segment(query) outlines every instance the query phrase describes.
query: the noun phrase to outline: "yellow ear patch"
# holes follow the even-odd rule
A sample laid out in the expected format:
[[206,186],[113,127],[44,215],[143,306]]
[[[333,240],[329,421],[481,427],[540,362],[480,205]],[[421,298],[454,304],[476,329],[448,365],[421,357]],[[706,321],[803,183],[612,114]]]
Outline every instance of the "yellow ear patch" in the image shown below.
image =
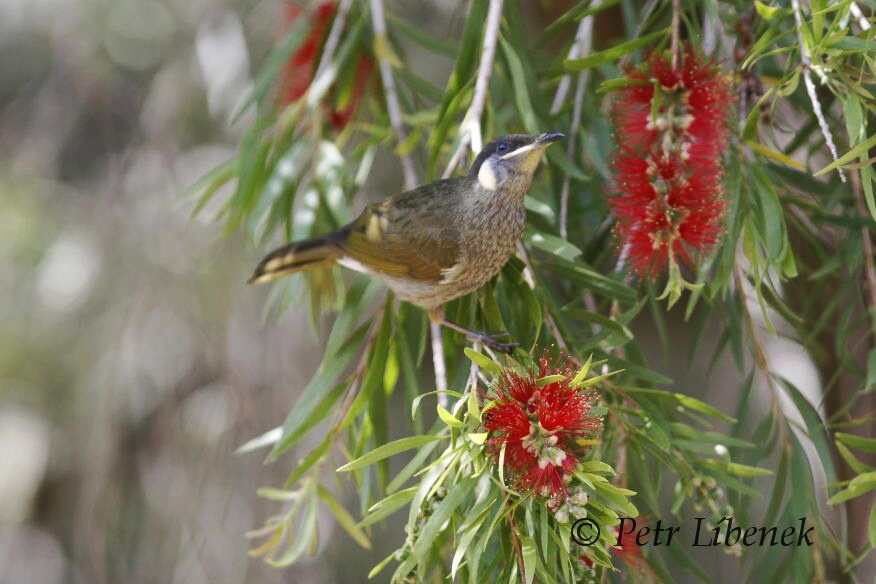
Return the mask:
[[481,166],[478,173],[478,181],[482,187],[488,190],[494,190],[497,185],[497,178],[494,170],[489,160],[485,160]]
[[388,220],[382,215],[375,212],[368,220],[366,228],[366,238],[370,241],[378,242],[382,241],[385,232],[388,226]]

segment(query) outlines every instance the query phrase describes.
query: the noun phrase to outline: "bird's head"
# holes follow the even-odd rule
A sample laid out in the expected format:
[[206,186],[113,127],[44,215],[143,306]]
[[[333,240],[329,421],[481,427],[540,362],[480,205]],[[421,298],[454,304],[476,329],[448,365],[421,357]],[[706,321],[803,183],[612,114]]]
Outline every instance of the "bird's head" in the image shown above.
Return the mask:
[[501,137],[487,144],[479,154],[470,170],[470,176],[476,177],[482,188],[492,191],[507,181],[512,180],[518,181],[523,179],[527,185],[535,171],[546,148],[551,144],[564,137],[562,133],[555,132],[539,134],[518,134]]

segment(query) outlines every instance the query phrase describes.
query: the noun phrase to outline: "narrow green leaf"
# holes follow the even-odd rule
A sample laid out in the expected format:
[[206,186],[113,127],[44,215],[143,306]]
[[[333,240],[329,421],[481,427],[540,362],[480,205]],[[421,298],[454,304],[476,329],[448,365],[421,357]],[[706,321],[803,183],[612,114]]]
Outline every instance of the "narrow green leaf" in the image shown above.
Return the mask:
[[864,155],[866,156],[868,151],[876,145],[876,133],[870,138],[854,147],[847,153],[818,171],[814,173],[814,176],[819,176],[845,165],[853,161],[860,156]]
[[525,575],[525,584],[532,584],[535,576],[536,567],[538,556],[535,541],[530,537],[523,534],[520,538]]
[[334,496],[333,494],[320,485],[317,489],[318,496],[323,502],[338,522],[344,529],[359,545],[365,549],[371,549],[371,542],[349,513]]
[[247,453],[264,447],[274,445],[282,436],[282,427],[277,427],[259,436],[248,441],[239,447],[234,453],[239,454]]
[[418,435],[404,438],[385,444],[344,465],[337,469],[340,472],[347,472],[364,467],[404,451],[420,447],[431,442],[442,439],[442,436],[428,435]]
[[841,432],[837,432],[836,437],[844,443],[854,448],[867,452],[876,453],[876,438],[867,438],[862,436]]
[[463,428],[464,424],[458,419],[451,414],[444,406],[439,403],[437,406],[437,412],[440,419],[446,424],[451,427],[458,428]]
[[569,261],[573,260],[582,254],[581,250],[568,241],[557,236],[539,231],[532,227],[528,227],[524,235],[525,241],[533,246],[551,254]]
[[397,575],[403,577],[410,573],[414,566],[425,558],[431,548],[432,544],[454,511],[469,497],[477,479],[470,477],[466,477],[451,487],[444,499],[438,503],[430,517],[420,531],[414,542],[412,552],[398,568]]
[[378,522],[389,516],[404,506],[412,500],[418,488],[415,486],[397,492],[390,495],[371,506],[368,511],[368,515],[358,524],[361,527],[366,527]]
[[674,394],[680,405],[692,410],[717,418],[729,423],[734,424],[737,420],[721,412],[715,408],[693,397],[678,393]]
[[620,44],[606,50],[594,53],[583,58],[564,61],[564,67],[569,71],[580,71],[610,63],[614,63],[624,56],[640,48],[648,45],[658,39],[663,38],[668,33],[668,29],[663,29]]
[[488,357],[466,346],[463,351],[466,356],[481,369],[493,373],[497,373],[501,372],[502,368],[500,365]]

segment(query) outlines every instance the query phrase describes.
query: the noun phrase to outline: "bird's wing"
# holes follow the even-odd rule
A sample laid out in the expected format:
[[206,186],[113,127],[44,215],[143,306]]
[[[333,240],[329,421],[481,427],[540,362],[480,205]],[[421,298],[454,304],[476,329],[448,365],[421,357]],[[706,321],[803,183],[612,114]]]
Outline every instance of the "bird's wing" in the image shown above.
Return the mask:
[[379,273],[423,281],[440,281],[444,271],[452,268],[459,260],[459,223],[457,201],[458,191],[452,187],[455,179],[419,187],[393,196],[378,204],[369,205],[351,225],[342,247],[347,255]]

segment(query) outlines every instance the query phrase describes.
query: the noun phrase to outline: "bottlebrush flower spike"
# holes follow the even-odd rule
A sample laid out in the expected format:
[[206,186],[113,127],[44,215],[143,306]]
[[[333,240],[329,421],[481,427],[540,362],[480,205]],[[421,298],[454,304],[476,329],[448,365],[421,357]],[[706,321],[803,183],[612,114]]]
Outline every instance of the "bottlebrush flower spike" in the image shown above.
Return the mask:
[[[495,405],[484,412],[483,425],[492,434],[487,443],[488,450],[498,465],[504,448],[503,470],[516,489],[528,491],[550,498],[555,507],[571,500],[573,510],[580,508],[583,513],[583,502],[570,499],[569,483],[582,452],[587,447],[580,443],[591,439],[601,427],[601,417],[590,415],[592,395],[576,389],[571,384],[575,372],[571,367],[559,368],[552,364],[547,357],[542,357],[538,372],[523,373],[506,369],[497,379]],[[563,376],[546,380],[550,376]]]
[[[307,36],[295,52],[287,60],[278,79],[277,102],[281,107],[295,102],[305,94],[312,83],[317,64],[317,58],[321,44],[328,31],[336,12],[337,6],[335,1],[326,1],[317,5],[310,17],[310,29]],[[335,129],[341,129],[349,123],[356,111],[373,69],[373,61],[363,54],[359,59],[355,75],[350,86],[343,92],[336,87],[334,92],[343,94],[328,111],[328,121]],[[286,6],[282,31],[285,32],[302,15],[302,9],[298,4],[290,2]]]
[[688,46],[676,69],[664,55],[652,53],[642,66],[626,73],[631,84],[621,91],[613,106],[616,135],[620,150],[613,161],[616,173],[615,192],[607,201],[616,219],[616,233],[631,268],[639,277],[653,279],[668,269],[671,277],[667,289],[671,303],[680,293],[680,274],[677,261],[695,269],[698,258],[708,253],[719,242],[725,206],[721,181],[723,170],[720,158],[727,135],[726,119],[732,99],[729,82],[714,63],[702,61]]

